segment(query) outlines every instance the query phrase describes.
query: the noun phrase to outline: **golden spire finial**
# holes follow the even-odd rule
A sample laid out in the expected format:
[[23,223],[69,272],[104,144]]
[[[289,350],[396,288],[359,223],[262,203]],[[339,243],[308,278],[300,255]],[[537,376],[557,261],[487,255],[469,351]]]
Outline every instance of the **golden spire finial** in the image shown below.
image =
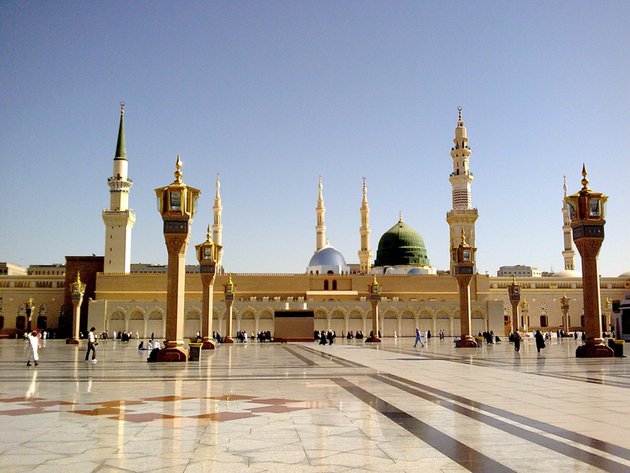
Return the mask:
[[403,221],[403,217],[401,209],[399,212],[399,223],[402,223]]
[[125,109],[125,103],[126,102],[122,101],[120,103],[120,110],[121,116],[124,115]]
[[585,164],[583,162],[583,167],[582,172],[583,180],[582,178],[581,184],[583,185],[583,189],[586,190],[588,189],[589,180],[587,178],[587,172]]
[[376,274],[373,274],[373,279],[372,283],[373,285],[377,285],[378,283],[376,278]]
[[465,233],[464,229],[462,227],[461,232],[461,244],[462,246],[467,245]]
[[515,284],[513,285],[517,284],[515,275],[512,275],[512,284]]
[[77,271],[76,279],[76,283],[81,284],[80,273],[80,271]]
[[458,126],[463,126],[462,109],[461,105],[459,108],[458,106]]
[[206,242],[210,243],[211,241],[211,227],[209,223],[207,226]]
[[174,171],[175,182],[180,183],[181,183],[182,171],[181,173],[182,163],[180,158],[180,154],[178,152],[177,156],[176,167],[175,173]]

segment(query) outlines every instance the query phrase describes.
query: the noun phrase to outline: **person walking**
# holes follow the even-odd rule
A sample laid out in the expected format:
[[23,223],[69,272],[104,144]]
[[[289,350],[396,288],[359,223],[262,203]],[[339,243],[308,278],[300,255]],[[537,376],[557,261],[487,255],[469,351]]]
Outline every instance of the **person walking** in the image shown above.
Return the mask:
[[88,340],[87,349],[85,357],[85,361],[88,361],[90,353],[92,351],[92,360],[91,358],[92,363],[97,363],[96,356],[96,351],[95,347],[97,344],[95,333],[96,328],[92,327],[88,334]]
[[40,346],[40,338],[38,330],[33,330],[27,334],[28,350],[29,351],[26,366],[31,366],[31,361],[33,361],[35,366],[38,366],[39,360],[38,350]]
[[518,352],[520,351],[520,346],[522,338],[518,331],[515,331],[513,334],[514,345],[515,347],[515,351]]
[[541,349],[545,348],[546,347],[545,343],[544,338],[540,330],[536,330],[535,335],[534,334],[536,344],[537,352],[540,353]]
[[420,332],[418,328],[416,328],[415,335],[415,340],[414,347],[416,347],[419,342],[424,349],[424,345],[425,346],[422,340],[421,332]]

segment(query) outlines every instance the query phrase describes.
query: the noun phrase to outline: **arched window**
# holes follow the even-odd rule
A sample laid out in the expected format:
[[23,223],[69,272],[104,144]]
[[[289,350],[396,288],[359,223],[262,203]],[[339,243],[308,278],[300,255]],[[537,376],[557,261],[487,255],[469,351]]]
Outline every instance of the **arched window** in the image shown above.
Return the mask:
[[332,282],[332,290],[336,291],[337,289],[337,282],[338,281],[334,280]]
[[329,282],[328,280],[324,280],[324,290],[329,290]]
[[543,327],[548,327],[548,316],[545,315],[541,315],[540,318],[540,326]]

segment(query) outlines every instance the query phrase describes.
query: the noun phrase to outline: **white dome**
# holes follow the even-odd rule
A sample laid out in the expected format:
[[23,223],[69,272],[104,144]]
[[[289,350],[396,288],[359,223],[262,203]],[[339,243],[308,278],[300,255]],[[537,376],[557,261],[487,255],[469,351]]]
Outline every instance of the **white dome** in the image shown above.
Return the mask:
[[326,246],[315,252],[310,261],[307,269],[307,273],[312,274],[326,274],[330,273],[337,274],[345,274],[349,273],[349,268],[342,254],[337,250],[331,246]]
[[618,277],[622,278],[626,278],[626,277],[630,278],[630,271],[626,271],[628,272],[625,272],[619,275]]

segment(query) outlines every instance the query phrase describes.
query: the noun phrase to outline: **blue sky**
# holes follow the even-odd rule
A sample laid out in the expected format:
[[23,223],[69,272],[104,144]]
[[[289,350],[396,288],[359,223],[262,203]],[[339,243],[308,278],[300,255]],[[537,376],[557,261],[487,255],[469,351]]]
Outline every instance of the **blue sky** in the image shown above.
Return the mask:
[[[225,266],[231,272],[304,272],[315,247],[315,211],[318,175],[323,177],[328,240],[351,262],[358,262],[362,176],[367,177],[373,252],[381,235],[396,222],[399,215],[423,236],[433,267],[447,269],[449,252],[446,212],[451,208],[450,149],[460,105],[472,147],[473,205],[478,208],[477,237],[479,271],[495,274],[500,265],[525,264],[556,271],[562,269],[562,178],[566,174],[570,194],[580,189],[582,162],[586,162],[592,189],[609,194],[606,237],[599,259],[601,274],[614,276],[630,269],[630,168],[628,154],[630,51],[630,3],[625,1],[471,2],[344,1],[212,2],[41,2],[3,1],[0,5],[0,151],[4,197],[0,202],[0,259],[25,265],[61,263],[66,255],[103,255],[105,231],[100,212],[109,205],[108,177],[112,174],[120,101],[126,101],[125,123],[130,176],[134,181],[129,204],[138,217],[132,236],[132,262],[165,263],[167,256],[153,190],[172,182],[176,154],[181,153],[185,183],[203,190],[190,241],[191,247],[204,240],[206,227],[212,220],[215,175],[220,172],[222,184]],[[195,263],[194,252],[188,251],[188,263]]]

